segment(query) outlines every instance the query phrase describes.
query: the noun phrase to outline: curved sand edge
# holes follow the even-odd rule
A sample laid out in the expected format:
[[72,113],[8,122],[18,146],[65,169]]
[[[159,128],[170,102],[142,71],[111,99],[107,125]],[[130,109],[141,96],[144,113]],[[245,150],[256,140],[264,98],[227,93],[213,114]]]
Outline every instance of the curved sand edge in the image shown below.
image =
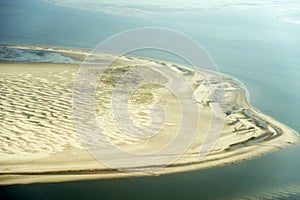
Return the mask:
[[[248,103],[244,91],[234,80],[227,76],[223,76],[226,92],[227,114],[221,136],[214,148],[203,160],[199,160],[199,151],[211,117],[210,112],[209,100],[206,88],[199,85],[195,88],[195,92],[201,115],[205,116],[200,126],[198,134],[190,148],[173,164],[154,172],[120,171],[108,168],[91,157],[82,145],[77,134],[72,113],[72,91],[76,74],[78,70],[78,65],[65,64],[33,63],[29,64],[15,63],[1,63],[0,68],[0,82],[6,87],[1,93],[1,125],[0,176],[0,185],[15,184],[23,184],[39,182],[55,182],[90,179],[161,175],[166,174],[213,167],[239,162],[272,152],[290,145],[299,143],[299,138],[293,130],[268,116],[261,113]],[[110,124],[110,118],[100,113],[99,119],[107,122],[107,133],[113,133],[113,138],[119,145],[140,144],[139,141],[132,141],[128,138],[121,137]],[[116,64],[117,68],[138,63],[142,65],[163,64],[159,62],[144,59],[123,57]],[[165,105],[170,105],[169,109],[176,109],[172,97],[167,95],[163,90],[151,90],[158,101]],[[87,55],[80,50],[73,49],[63,50],[47,48],[47,50],[70,54],[74,53],[75,57]],[[164,62],[164,64],[175,70],[193,72],[194,70],[188,67]],[[147,116],[143,118],[137,113],[132,114],[138,118],[137,123],[147,123]],[[187,77],[194,84],[204,74],[195,75]],[[171,131],[177,127],[170,122],[165,131],[174,135]],[[104,102],[110,96],[103,96],[100,90],[99,102]],[[109,54],[100,54],[98,59],[103,59],[107,56],[114,56]],[[168,141],[169,137],[158,139],[163,144]],[[99,108],[108,108],[106,104],[101,104]],[[179,117],[174,113],[174,122]],[[34,47],[36,49],[43,50],[43,47]],[[109,88],[109,83],[103,88]],[[22,47],[32,49],[33,47]]]

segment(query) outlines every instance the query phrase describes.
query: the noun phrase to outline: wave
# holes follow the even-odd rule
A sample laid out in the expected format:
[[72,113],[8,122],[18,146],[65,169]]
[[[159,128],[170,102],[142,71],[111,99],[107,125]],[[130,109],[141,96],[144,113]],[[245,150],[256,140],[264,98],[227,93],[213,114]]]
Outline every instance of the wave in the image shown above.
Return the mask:
[[300,12],[297,13],[285,14],[278,15],[275,17],[285,22],[295,24],[300,24]]
[[196,12],[205,9],[211,9],[215,10],[226,9],[248,9],[269,6],[276,7],[281,7],[281,3],[275,2],[271,0],[266,1],[248,0],[243,1],[241,0],[223,0],[201,1],[197,0],[179,1],[175,1],[163,0],[158,2],[153,0],[147,1],[136,0],[124,2],[123,0],[104,0],[100,1],[88,0],[46,0],[50,3],[60,6],[78,9],[98,12],[110,14],[124,15],[143,16],[149,14],[169,13],[186,12]]
[[264,199],[268,200],[277,199],[299,199],[300,197],[300,185],[290,185],[286,187],[279,187],[267,188],[263,188],[259,191],[254,192],[256,193],[252,193],[249,195],[241,195],[236,197],[230,198],[233,199],[245,200]]

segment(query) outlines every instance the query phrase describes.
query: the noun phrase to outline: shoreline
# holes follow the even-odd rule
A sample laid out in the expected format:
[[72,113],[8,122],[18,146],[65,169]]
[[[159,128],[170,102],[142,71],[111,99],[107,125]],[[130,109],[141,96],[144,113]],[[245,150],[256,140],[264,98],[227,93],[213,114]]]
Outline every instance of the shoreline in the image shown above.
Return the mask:
[[[223,129],[222,134],[212,152],[207,155],[204,160],[199,161],[199,157],[195,153],[199,152],[199,147],[203,141],[203,132],[199,132],[198,136],[187,151],[183,154],[181,158],[174,163],[158,171],[149,173],[145,171],[140,172],[136,171],[127,172],[110,169],[101,164],[92,158],[80,144],[76,138],[76,130],[72,128],[65,129],[73,118],[68,116],[69,112],[62,118],[59,114],[65,114],[63,109],[70,109],[70,89],[79,66],[74,64],[34,63],[5,63],[1,62],[0,67],[1,71],[0,76],[1,80],[10,81],[2,84],[9,86],[13,86],[6,92],[10,93],[14,89],[27,91],[26,92],[31,95],[32,90],[24,88],[26,84],[17,84],[12,81],[31,81],[33,89],[39,84],[43,86],[42,90],[47,89],[51,86],[56,87],[57,91],[49,90],[50,97],[55,101],[55,95],[60,89],[67,90],[64,97],[57,105],[63,104],[62,109],[58,111],[53,110],[50,114],[46,113],[46,116],[62,120],[66,125],[61,125],[61,130],[65,130],[69,133],[64,136],[67,142],[65,142],[57,135],[52,135],[57,143],[57,148],[63,148],[57,153],[55,147],[49,155],[45,149],[45,155],[41,156],[38,148],[37,153],[26,154],[26,151],[22,152],[22,145],[18,147],[20,155],[16,152],[11,155],[7,154],[2,148],[0,151],[0,185],[23,184],[42,182],[56,182],[108,178],[114,178],[142,176],[156,176],[187,171],[209,168],[231,164],[255,158],[288,146],[292,144],[299,144],[299,137],[295,131],[269,116],[265,115],[251,105],[250,100],[247,96],[247,88],[239,83],[238,79],[222,74],[223,81],[227,84],[226,93],[230,100],[227,103],[232,107],[236,106],[241,109],[235,109],[229,110],[230,114],[226,118],[226,123]],[[40,118],[40,113],[35,114],[38,110],[35,106],[30,104],[29,107],[35,109],[34,114],[29,108],[27,112],[33,116],[33,121],[39,123],[46,127],[44,130],[54,131],[58,127],[44,123],[49,117]],[[155,59],[142,60],[145,58],[134,58],[134,60],[129,60],[124,57],[117,65],[124,63],[139,63],[147,65],[155,63]],[[15,131],[20,134],[23,130],[17,126],[16,131],[5,125],[0,125],[6,128],[3,136],[8,137]],[[176,65],[174,69],[178,67],[192,72],[194,70],[186,66],[164,61],[158,61],[172,68],[172,65]],[[204,115],[207,121],[210,117],[210,108],[204,105],[198,107]],[[82,50],[74,49],[68,49],[70,52],[75,51],[76,55],[85,54]],[[0,103],[6,110],[5,104],[8,99],[1,99]],[[23,108],[18,105],[13,109],[21,113]],[[63,166],[57,161],[61,160],[67,160],[67,164]],[[116,141],[121,143],[123,139],[116,135]],[[167,102],[172,98],[168,96],[162,100]],[[43,76],[38,70],[43,65]],[[32,125],[28,130],[35,130],[36,126]],[[24,66],[28,66],[25,72],[21,70]],[[24,77],[24,80],[18,79],[13,79],[12,76],[19,78]],[[208,100],[198,96],[203,102]],[[265,130],[262,124],[268,124]],[[158,95],[163,93],[159,89]],[[47,109],[47,107],[42,107],[39,109]],[[38,89],[36,95],[40,95]],[[11,116],[9,120],[15,120]],[[109,131],[112,128],[108,124]],[[173,126],[167,130],[173,130]],[[72,141],[70,147],[68,141]],[[16,116],[21,117],[18,112]],[[203,89],[198,91],[205,92]],[[33,98],[29,95],[28,99]],[[9,150],[14,151],[13,147]],[[107,117],[103,120],[109,120]],[[10,142],[12,146],[15,144]],[[36,96],[35,98],[43,96]],[[106,99],[99,99],[102,101]]]

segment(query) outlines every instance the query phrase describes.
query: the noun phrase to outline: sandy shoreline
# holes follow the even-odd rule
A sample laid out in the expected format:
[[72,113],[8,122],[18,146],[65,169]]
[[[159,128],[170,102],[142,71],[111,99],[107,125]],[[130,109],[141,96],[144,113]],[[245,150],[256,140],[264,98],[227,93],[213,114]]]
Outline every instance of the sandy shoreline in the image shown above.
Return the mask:
[[[209,91],[202,84],[210,84],[218,87],[217,83],[206,83],[203,77],[205,73],[201,74],[185,66],[171,63],[160,63],[156,61],[130,57],[122,57],[114,64],[112,72],[106,74],[102,87],[97,88],[96,100],[97,104],[96,112],[99,121],[105,122],[104,131],[117,145],[130,151],[152,151],[167,143],[174,137],[180,116],[176,110],[178,105],[173,96],[161,88],[143,88],[132,100],[131,106],[133,119],[138,124],[143,125],[149,123],[149,116],[148,109],[150,104],[159,103],[165,107],[169,117],[162,132],[147,142],[121,134],[113,124],[110,105],[111,91],[115,83],[115,79],[120,77],[122,71],[128,66],[139,64],[145,66],[162,65],[184,75],[194,87],[198,109],[202,117],[197,135],[189,149],[174,163],[165,168],[152,172],[126,172],[109,168],[95,160],[87,151],[80,141],[74,122],[74,117],[72,111],[72,93],[79,65],[73,64],[31,63],[0,63],[0,82],[3,87],[0,97],[0,148],[0,185],[33,183],[38,182],[56,182],[88,179],[111,178],[160,175],[212,167],[235,163],[269,153],[299,142],[299,138],[292,129],[253,108],[247,101],[244,89],[228,76],[223,75],[226,101],[226,114],[224,126],[217,143],[209,154],[203,159],[199,161],[199,152],[203,143],[211,117],[211,103]],[[58,52],[79,60],[86,56],[89,52],[80,50],[39,47],[14,47],[17,48],[43,50]],[[105,62],[107,58],[114,55],[106,53],[97,55],[96,60]],[[170,81],[173,77],[167,77]],[[142,148],[134,148],[138,146]]]

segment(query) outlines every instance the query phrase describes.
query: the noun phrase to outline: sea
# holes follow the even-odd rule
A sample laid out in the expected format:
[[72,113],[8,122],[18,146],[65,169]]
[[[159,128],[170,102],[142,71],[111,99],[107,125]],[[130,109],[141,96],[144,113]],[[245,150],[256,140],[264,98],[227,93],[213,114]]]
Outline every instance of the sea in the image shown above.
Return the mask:
[[[149,8],[145,7],[145,12],[138,7],[129,7],[125,13],[115,13],[111,9],[112,4],[104,4],[98,10],[94,7],[81,7],[80,3],[68,4],[59,4],[55,1],[37,0],[0,0],[0,44],[9,45],[28,45],[57,46],[92,49],[100,43],[115,34],[131,29],[147,27],[159,27],[175,30],[192,38],[204,47],[216,64],[220,72],[235,77],[243,83],[248,91],[251,104],[262,112],[285,124],[300,133],[299,113],[300,107],[300,25],[296,19],[290,19],[298,14],[282,15],[282,10],[269,6],[243,6],[231,8],[215,7],[183,10],[176,8],[161,11],[154,7]],[[0,199],[135,199],[300,199],[300,146],[294,146],[255,159],[231,165],[198,171],[188,172],[156,177],[145,177],[121,179],[22,185],[0,187]],[[137,55],[173,61],[178,61],[174,57],[150,51],[137,53]],[[55,58],[63,62],[67,61],[59,55],[53,54],[46,61]],[[110,12],[105,12],[105,6],[109,6]],[[122,9],[122,5],[118,4],[118,9]]]

